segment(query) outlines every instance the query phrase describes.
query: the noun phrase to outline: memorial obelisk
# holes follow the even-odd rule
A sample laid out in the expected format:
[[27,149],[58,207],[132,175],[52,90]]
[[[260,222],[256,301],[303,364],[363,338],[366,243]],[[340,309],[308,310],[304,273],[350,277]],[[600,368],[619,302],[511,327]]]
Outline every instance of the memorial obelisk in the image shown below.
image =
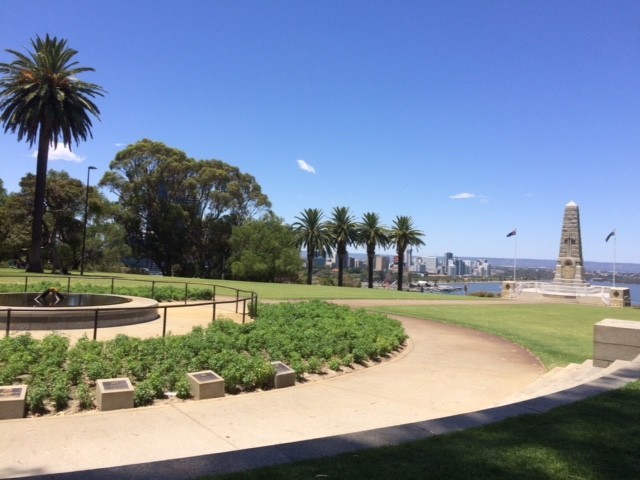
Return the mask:
[[571,200],[565,207],[560,244],[560,249],[553,283],[567,285],[581,286],[586,284],[584,273],[584,267],[582,251],[579,209],[577,204]]

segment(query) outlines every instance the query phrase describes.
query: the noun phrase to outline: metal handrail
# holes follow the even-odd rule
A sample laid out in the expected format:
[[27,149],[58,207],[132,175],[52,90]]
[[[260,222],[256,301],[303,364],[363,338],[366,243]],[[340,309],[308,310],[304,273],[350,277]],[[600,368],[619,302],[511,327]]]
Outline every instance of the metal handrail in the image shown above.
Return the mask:
[[[163,329],[162,336],[166,336],[166,328],[167,310],[174,308],[184,308],[212,305],[212,321],[216,320],[216,305],[235,304],[235,314],[239,313],[239,304],[242,303],[242,323],[245,323],[247,315],[252,318],[256,315],[258,296],[256,292],[226,286],[196,282],[184,282],[130,279],[118,277],[91,277],[85,276],[81,279],[91,279],[110,280],[110,290],[113,295],[115,291],[115,281],[120,280],[124,281],[151,282],[152,296],[155,292],[155,285],[160,283],[173,284],[184,284],[185,288],[184,304],[166,305],[155,307],[163,310]],[[192,303],[188,303],[188,291],[189,285],[195,285],[212,288],[212,301],[199,301]],[[6,312],[5,336],[9,336],[11,324],[11,312],[32,311],[30,307],[18,308],[10,307],[4,308],[0,306],[0,312]],[[88,311],[95,310],[95,318],[92,338],[96,341],[101,308],[81,307],[76,308]],[[52,280],[49,276],[4,276],[0,278],[25,278],[24,292],[28,292],[29,278],[47,279]],[[229,294],[230,300],[215,300],[220,288],[235,292],[235,296]],[[107,310],[110,314],[119,311],[125,311],[149,309],[149,306],[121,308],[112,307]],[[59,277],[67,279],[67,293],[71,293],[71,279],[75,277]],[[47,307],[47,311],[68,311],[68,307],[64,308]],[[240,297],[241,293],[249,295]],[[247,302],[251,303],[247,310]]]

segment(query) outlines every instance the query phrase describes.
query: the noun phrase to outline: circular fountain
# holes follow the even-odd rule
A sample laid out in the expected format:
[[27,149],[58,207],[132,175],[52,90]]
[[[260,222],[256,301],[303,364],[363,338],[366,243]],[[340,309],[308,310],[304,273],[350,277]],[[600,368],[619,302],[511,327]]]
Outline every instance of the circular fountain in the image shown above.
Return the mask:
[[52,288],[42,293],[0,293],[0,319],[5,320],[10,316],[11,330],[60,330],[93,328],[97,319],[101,328],[107,327],[128,325],[147,322],[155,320],[159,317],[157,309],[158,304],[155,300],[138,297],[102,294],[62,293]]

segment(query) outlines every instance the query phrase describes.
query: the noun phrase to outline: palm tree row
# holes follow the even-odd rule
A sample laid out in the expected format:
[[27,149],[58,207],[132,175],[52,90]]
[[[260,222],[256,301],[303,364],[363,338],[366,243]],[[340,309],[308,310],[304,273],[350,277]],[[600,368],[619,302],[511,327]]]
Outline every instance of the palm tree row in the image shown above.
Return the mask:
[[422,238],[425,234],[415,228],[411,217],[402,215],[396,216],[390,229],[381,222],[378,213],[368,212],[363,215],[361,221],[357,222],[347,207],[335,207],[332,212],[331,218],[325,220],[322,210],[315,208],[304,209],[291,226],[295,236],[294,245],[298,248],[307,248],[307,284],[312,284],[312,271],[314,258],[318,256],[331,255],[335,246],[338,259],[338,286],[343,286],[344,261],[347,251],[347,247],[359,245],[366,246],[368,262],[368,288],[373,288],[373,274],[374,260],[377,247],[385,248],[394,244],[399,259],[398,270],[398,291],[403,289],[404,256],[406,249],[411,245],[419,246],[424,245]]

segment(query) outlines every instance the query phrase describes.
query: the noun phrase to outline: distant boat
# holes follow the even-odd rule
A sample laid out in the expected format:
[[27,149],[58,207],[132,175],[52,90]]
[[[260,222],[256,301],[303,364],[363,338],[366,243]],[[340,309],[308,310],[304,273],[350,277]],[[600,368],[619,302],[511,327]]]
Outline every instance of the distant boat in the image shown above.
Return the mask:
[[434,292],[443,293],[451,293],[453,292],[460,291],[464,288],[460,287],[458,287],[448,286],[444,285],[446,286],[435,286],[430,288],[430,291]]

